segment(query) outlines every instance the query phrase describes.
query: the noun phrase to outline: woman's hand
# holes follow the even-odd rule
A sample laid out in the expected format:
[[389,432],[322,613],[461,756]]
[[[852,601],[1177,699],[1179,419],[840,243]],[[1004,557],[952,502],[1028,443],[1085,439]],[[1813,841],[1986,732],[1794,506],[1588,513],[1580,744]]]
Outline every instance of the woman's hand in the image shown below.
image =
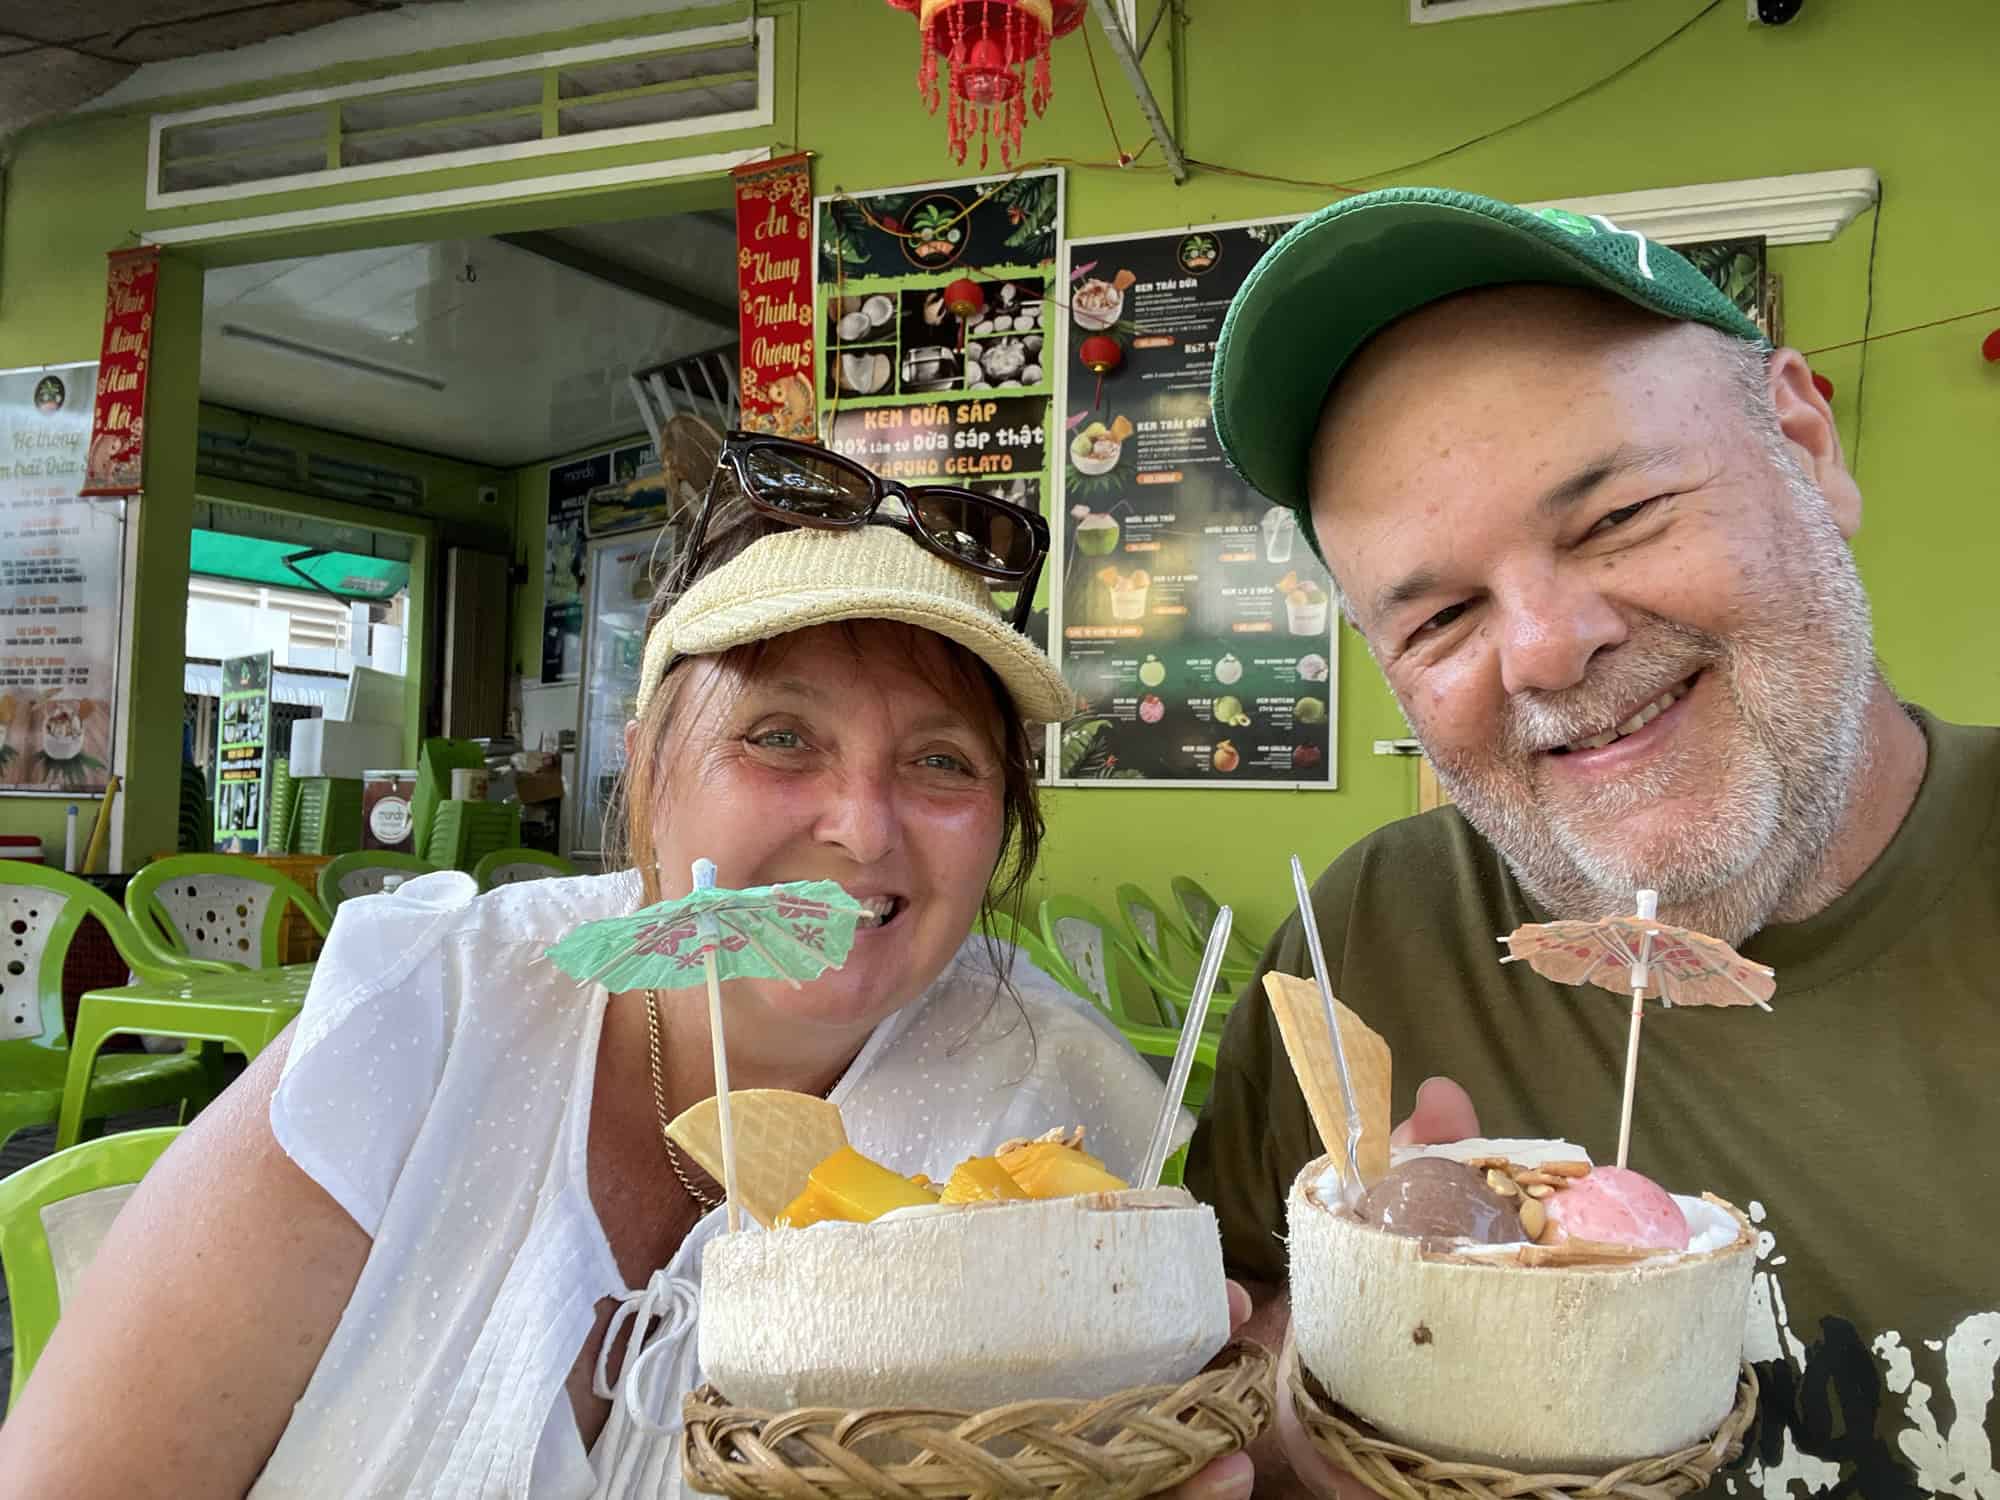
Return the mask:
[[[1237,1452],[1216,1459],[1190,1478],[1164,1493],[1165,1500],[1246,1500],[1252,1493],[1256,1478],[1251,1458],[1246,1453]],[[1227,1283],[1230,1329],[1232,1337],[1250,1317],[1252,1306],[1250,1295],[1243,1286],[1232,1280]]]

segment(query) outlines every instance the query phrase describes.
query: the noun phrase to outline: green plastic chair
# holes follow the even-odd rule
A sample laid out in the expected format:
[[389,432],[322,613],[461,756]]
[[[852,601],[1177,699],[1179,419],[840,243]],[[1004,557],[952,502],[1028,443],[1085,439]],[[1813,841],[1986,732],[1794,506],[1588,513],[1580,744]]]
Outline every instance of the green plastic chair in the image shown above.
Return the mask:
[[[1213,925],[1222,904],[1190,876],[1174,876],[1169,885],[1184,916],[1183,935],[1199,951]],[[1237,983],[1250,979],[1268,943],[1269,935],[1254,935],[1239,918],[1233,922],[1223,969],[1224,976]]]
[[9,1408],[19,1403],[28,1377],[53,1333],[61,1309],[132,1190],[179,1133],[181,1127],[161,1127],[109,1135],[67,1148],[0,1180],[0,1255],[11,1306],[13,1353]]
[[1085,999],[1096,1003],[1096,998],[1061,957],[1048,947],[1040,935],[1003,912],[991,911],[982,916],[978,928],[999,942],[1014,946],[1033,964],[1051,978]]
[[142,868],[126,887],[125,904],[143,943],[152,945],[156,961],[186,968],[190,958],[226,963],[243,968],[275,968],[281,964],[280,941],[286,905],[296,906],[322,938],[327,934],[331,918],[313,895],[270,865],[228,854],[194,854],[160,859]]
[[480,890],[489,891],[497,886],[531,880],[573,876],[581,873],[566,860],[540,850],[522,847],[513,847],[491,851],[479,859],[471,871]]
[[[0,1145],[21,1128],[59,1123],[71,1046],[64,1019],[62,976],[69,948],[86,915],[102,923],[126,963],[143,976],[167,981],[179,976],[153,959],[126,915],[109,897],[87,883],[38,865],[0,860]],[[180,1104],[185,1118],[214,1096],[221,1084],[218,1059],[189,1052],[177,1054],[115,1053],[101,1055],[80,1106],[81,1119],[98,1122],[110,1115]]]
[[[1159,994],[1168,995],[1175,1011],[1183,1013],[1192,1002],[1193,986],[1198,976],[1203,949],[1189,946],[1182,925],[1135,883],[1120,884],[1115,891],[1116,911],[1143,967],[1148,984]],[[1237,977],[1226,956],[1215,988],[1211,994],[1204,1027],[1219,1030],[1233,1005],[1230,980]]]
[[330,915],[348,898],[379,893],[390,875],[413,879],[420,875],[435,872],[437,867],[413,854],[386,850],[365,850],[339,855],[320,868],[316,879],[317,897],[324,908]]
[[1083,899],[1059,894],[1043,900],[1038,913],[1044,944],[1060,957],[1083,986],[1081,993],[1087,994],[1118,1024],[1163,1025],[1177,1032],[1179,1021],[1173,988],[1163,985],[1109,917]]

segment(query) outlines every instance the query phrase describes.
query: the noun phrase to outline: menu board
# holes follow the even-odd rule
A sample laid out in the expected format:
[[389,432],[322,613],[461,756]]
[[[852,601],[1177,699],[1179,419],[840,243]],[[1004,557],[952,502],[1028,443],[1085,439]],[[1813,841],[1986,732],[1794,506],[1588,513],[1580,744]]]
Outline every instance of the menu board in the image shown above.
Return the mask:
[[550,467],[548,479],[542,645],[541,683],[575,682],[580,670],[582,656],[585,519],[586,503],[591,491],[610,482],[612,457],[607,453]]
[[264,843],[269,735],[272,652],[229,658],[223,662],[214,823],[215,848],[230,853],[257,853]]
[[1058,546],[1058,662],[1087,710],[1064,726],[1056,779],[1069,784],[1333,787],[1337,679],[1336,618],[1328,579],[1288,511],[1260,497],[1227,465],[1211,425],[1209,391],[1215,346],[1227,308],[1252,267],[1293,221],[1277,220],[1073,241],[1065,248],[1064,273],[1072,344],[1103,334],[1121,345],[1122,361],[1100,380],[1079,372],[1067,385]]
[[[1052,399],[1065,348],[1059,300],[1049,300],[1062,231],[1062,173],[1051,169],[1004,178],[938,183],[815,199],[815,315],[822,355],[817,373],[820,432],[828,446],[897,481],[959,484],[1043,511],[1049,476]],[[1041,610],[1030,620],[1029,633],[1046,646],[1048,612]]]
[[69,795],[103,791],[110,774],[120,633],[126,500],[82,497],[97,364],[85,363],[0,372],[0,791]]

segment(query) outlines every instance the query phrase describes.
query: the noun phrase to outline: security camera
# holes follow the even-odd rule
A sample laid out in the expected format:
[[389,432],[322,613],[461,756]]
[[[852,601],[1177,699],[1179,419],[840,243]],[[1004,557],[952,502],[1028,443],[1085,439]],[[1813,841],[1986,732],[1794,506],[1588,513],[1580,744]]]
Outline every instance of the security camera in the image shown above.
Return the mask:
[[1753,23],[1767,25],[1783,25],[1794,19],[1802,8],[1804,0],[1746,0],[1749,20]]

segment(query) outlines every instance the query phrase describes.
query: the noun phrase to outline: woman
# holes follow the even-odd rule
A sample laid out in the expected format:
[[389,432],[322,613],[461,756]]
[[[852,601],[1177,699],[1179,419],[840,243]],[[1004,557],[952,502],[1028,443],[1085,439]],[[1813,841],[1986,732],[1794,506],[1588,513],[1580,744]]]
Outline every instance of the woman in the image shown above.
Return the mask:
[[[676,1443],[662,1435],[692,1384],[701,1247],[719,1226],[719,1189],[665,1137],[665,1122],[712,1092],[705,1007],[685,992],[607,994],[563,977],[541,955],[568,930],[687,890],[692,860],[709,857],[727,886],[832,877],[871,909],[846,965],[803,987],[738,980],[726,987],[731,1085],[828,1094],[860,1149],[902,1169],[936,1171],[1009,1137],[1082,1122],[1096,1153],[1130,1173],[1160,1100],[1157,1080],[1099,1017],[1022,964],[1001,977],[972,925],[988,901],[1019,898],[1042,832],[1030,782],[1029,725],[1067,712],[1063,680],[1020,632],[1047,544],[1040,518],[969,491],[898,491],[815,447],[733,435],[672,580],[652,608],[630,750],[627,822],[635,873],[504,887],[476,900],[466,877],[443,873],[341,908],[302,1018],[164,1158],[123,1212],[0,1439],[0,1494],[644,1498],[680,1492]],[[1241,1456],[1201,1477],[1210,1494],[1248,1493]],[[992,608],[994,586],[1018,595],[1011,623]],[[623,1379],[642,1346],[648,1378]]]

